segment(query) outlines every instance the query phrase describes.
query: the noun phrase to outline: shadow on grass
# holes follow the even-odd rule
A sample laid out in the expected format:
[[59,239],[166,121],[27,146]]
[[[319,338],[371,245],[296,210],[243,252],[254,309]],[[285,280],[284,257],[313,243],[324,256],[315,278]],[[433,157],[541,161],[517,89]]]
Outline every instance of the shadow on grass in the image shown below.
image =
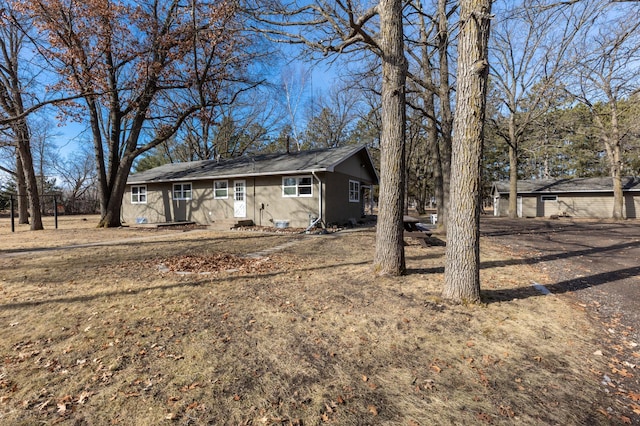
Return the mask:
[[[153,291],[164,291],[184,287],[188,288],[201,287],[207,285],[214,285],[219,281],[231,281],[252,279],[259,278],[272,278],[289,272],[291,271],[277,271],[272,273],[268,273],[251,275],[245,275],[227,276],[219,278],[214,278],[210,276],[204,275],[206,278],[199,274],[187,275],[200,278],[200,280],[175,282],[165,285],[146,286],[135,289],[120,290],[88,295],[82,295],[69,297],[51,298],[44,300],[37,300],[0,304],[0,311],[5,311],[24,308],[35,307],[50,304],[60,304],[81,302],[86,302],[113,297],[124,296],[134,296]],[[339,265],[333,265],[332,268],[348,266],[358,266],[370,264],[369,260],[359,262],[343,263]],[[295,270],[296,274],[307,272],[326,269],[324,265]]]
[[[579,277],[544,286],[553,294],[560,294],[577,291],[617,281],[633,278],[637,278],[640,274],[640,266],[628,268],[596,274],[589,276]],[[482,300],[488,303],[506,301],[516,299],[525,299],[531,297],[543,296],[544,295],[532,286],[527,286],[514,289],[498,290],[481,290]]]
[[[11,257],[25,255],[32,253],[39,253],[74,250],[88,248],[116,246],[121,247],[136,246],[143,242],[145,245],[160,244],[166,244],[168,239],[184,233],[177,232],[136,237],[130,237],[114,240],[67,245],[65,246],[43,247],[24,248],[18,249],[0,250],[0,257]],[[250,239],[261,238],[264,236],[257,234],[252,236],[244,235],[233,236],[229,235],[222,235],[194,240],[194,244],[204,244],[212,242],[229,241],[240,239],[245,240]],[[278,236],[286,237],[289,235],[279,235]],[[161,240],[159,241],[149,241],[151,240]]]
[[[502,260],[481,262],[480,269],[488,269],[502,267],[524,265],[533,265],[551,261],[568,259],[583,256],[589,256],[603,253],[619,251],[631,248],[636,248],[640,247],[640,241],[631,242],[602,247],[594,247],[586,249],[573,251],[563,252],[534,257],[515,259]],[[408,274],[419,274],[440,273],[444,272],[444,266],[429,268],[414,268],[407,271]]]
[[536,235],[553,234],[569,232],[588,232],[595,229],[604,230],[609,230],[613,232],[629,229],[636,230],[638,225],[637,222],[621,221],[613,222],[609,221],[581,222],[566,221],[562,220],[518,219],[496,218],[486,218],[481,220],[480,231],[481,236],[486,237],[495,237],[527,234]]

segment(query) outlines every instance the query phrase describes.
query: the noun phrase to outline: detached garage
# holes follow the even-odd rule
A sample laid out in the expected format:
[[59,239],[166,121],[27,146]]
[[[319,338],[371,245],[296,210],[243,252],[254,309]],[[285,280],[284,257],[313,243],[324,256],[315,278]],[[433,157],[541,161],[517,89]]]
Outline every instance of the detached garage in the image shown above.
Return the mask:
[[[518,217],[538,217],[567,216],[581,218],[611,218],[613,209],[613,185],[612,178],[585,178],[526,180],[518,181],[517,202]],[[634,177],[626,177],[622,180],[624,199],[624,213],[626,218],[637,218],[640,210],[640,178]],[[507,216],[509,201],[509,181],[494,182],[492,191],[494,216]]]

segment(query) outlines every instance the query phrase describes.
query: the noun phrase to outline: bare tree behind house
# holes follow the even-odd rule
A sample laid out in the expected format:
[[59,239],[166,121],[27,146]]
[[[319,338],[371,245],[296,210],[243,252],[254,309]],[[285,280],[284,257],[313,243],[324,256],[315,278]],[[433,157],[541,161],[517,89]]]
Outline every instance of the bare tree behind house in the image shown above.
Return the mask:
[[626,159],[623,154],[625,151],[624,146],[630,135],[629,128],[624,126],[622,118],[625,114],[625,109],[633,104],[624,101],[628,99],[640,89],[640,69],[638,65],[640,58],[640,22],[637,18],[640,11],[640,3],[616,6],[620,8],[600,17],[606,21],[586,34],[574,50],[574,82],[568,85],[571,94],[589,110],[608,159],[610,175],[613,179],[613,192],[614,196],[612,218],[621,219],[625,217],[622,183],[622,174]]

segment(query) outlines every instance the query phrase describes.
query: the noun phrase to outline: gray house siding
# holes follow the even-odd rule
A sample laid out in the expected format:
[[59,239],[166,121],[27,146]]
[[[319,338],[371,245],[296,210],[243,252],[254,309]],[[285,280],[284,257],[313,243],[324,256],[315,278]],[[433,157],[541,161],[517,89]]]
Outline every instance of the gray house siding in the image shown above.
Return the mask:
[[[548,217],[556,215],[580,218],[611,218],[613,209],[613,191],[606,189],[611,187],[610,178],[577,178],[554,181],[522,181],[518,183],[519,192],[518,196],[522,198],[522,217]],[[638,178],[624,178],[624,209],[625,217],[630,219],[637,218],[640,207],[640,191]],[[494,216],[507,216],[509,199],[508,188],[508,182],[495,182],[493,191],[494,205]]]
[[[357,220],[361,218],[364,210],[364,201],[362,195],[362,188],[363,182],[357,177],[347,175],[340,173],[335,173],[327,176],[327,186],[332,189],[326,198],[325,211],[325,219],[328,224],[344,224],[350,219],[355,219]],[[356,181],[360,183],[359,202],[354,202],[349,200],[349,181]]]
[[[367,149],[363,147],[346,146],[338,148],[293,153],[267,154],[255,157],[244,157],[228,160],[168,164],[130,176],[123,201],[122,222],[132,224],[138,222],[153,223],[191,221],[201,224],[208,224],[238,220],[252,220],[256,225],[269,226],[279,221],[287,221],[290,227],[306,228],[314,218],[321,216],[324,224],[344,224],[351,218],[359,219],[362,213],[364,201],[362,194],[363,187],[378,183],[378,177]],[[189,199],[174,199],[174,185],[180,185],[184,189],[189,183],[191,192],[185,190],[175,194]]]

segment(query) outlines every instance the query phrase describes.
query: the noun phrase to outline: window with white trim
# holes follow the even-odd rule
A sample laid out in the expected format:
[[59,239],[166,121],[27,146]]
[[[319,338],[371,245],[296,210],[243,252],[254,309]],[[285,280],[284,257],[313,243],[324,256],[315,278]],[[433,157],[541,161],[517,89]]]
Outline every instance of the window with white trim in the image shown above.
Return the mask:
[[349,202],[359,202],[360,200],[360,182],[351,180],[349,180]]
[[219,181],[214,181],[214,199],[227,199],[228,197],[228,181],[226,180],[221,180]]
[[540,198],[542,202],[557,202],[558,198],[558,196],[556,195],[541,195],[541,197]]
[[177,183],[173,185],[173,200],[188,200],[192,199],[192,187],[191,183]]
[[140,185],[136,186],[131,186],[131,204],[146,204],[147,200],[147,189],[146,185]]
[[295,176],[293,177],[283,177],[282,182],[282,186],[283,190],[282,195],[284,197],[310,197],[314,194],[312,190],[313,186],[312,177],[310,176]]

